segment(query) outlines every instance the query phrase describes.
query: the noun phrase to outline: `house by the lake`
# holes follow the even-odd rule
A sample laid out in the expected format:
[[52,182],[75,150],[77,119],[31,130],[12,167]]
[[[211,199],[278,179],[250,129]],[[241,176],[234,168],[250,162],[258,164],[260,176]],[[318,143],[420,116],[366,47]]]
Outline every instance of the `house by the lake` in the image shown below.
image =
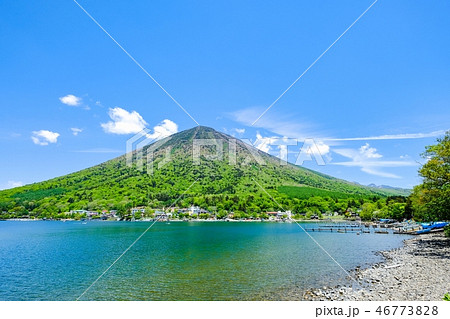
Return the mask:
[[131,212],[133,215],[137,213],[145,213],[146,211],[145,207],[144,207],[140,206],[142,207],[137,207],[131,208]]
[[172,218],[173,214],[170,212],[166,212],[157,210],[154,214],[155,219],[166,220]]
[[269,220],[278,220],[287,219],[291,219],[292,215],[291,211],[279,211],[275,212],[267,212],[265,213],[269,216]]

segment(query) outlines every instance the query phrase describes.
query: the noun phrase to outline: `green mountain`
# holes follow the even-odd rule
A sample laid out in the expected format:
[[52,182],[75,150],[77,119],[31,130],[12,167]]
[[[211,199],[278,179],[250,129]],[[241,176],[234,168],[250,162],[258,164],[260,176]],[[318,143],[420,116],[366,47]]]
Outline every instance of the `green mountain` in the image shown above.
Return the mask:
[[[293,209],[311,196],[322,197],[335,202],[339,199],[361,199],[373,197],[379,198],[394,195],[405,195],[401,190],[374,188],[358,185],[291,164],[282,165],[279,159],[261,151],[239,140],[208,127],[200,126],[178,133],[137,150],[93,167],[53,179],[0,192],[0,211],[19,212],[25,213],[32,212],[37,215],[54,214],[79,209],[97,210],[112,209],[123,211],[135,206],[166,207],[177,201],[175,206],[184,207],[193,204],[219,210],[233,210],[245,212],[257,212],[269,209],[279,209],[268,194],[287,209]],[[127,158],[132,160],[132,164],[127,166]]]

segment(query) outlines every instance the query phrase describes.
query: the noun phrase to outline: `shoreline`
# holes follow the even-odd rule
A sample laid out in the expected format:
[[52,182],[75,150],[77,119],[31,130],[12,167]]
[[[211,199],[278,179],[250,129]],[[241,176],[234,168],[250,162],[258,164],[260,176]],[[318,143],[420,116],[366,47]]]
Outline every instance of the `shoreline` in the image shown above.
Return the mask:
[[402,247],[387,251],[376,252],[383,257],[383,261],[363,269],[358,267],[350,271],[351,276],[357,280],[360,286],[350,283],[339,286],[308,289],[303,295],[303,300],[316,301],[434,301],[440,301],[446,293],[450,292],[450,238],[445,237],[443,233],[435,233],[420,235],[404,240]]
[[[303,219],[297,220],[293,219],[289,220],[267,219],[262,220],[260,219],[252,219],[254,220],[246,219],[236,219],[238,220],[230,219],[187,219],[189,220],[173,219],[168,220],[166,219],[161,219],[156,222],[273,222],[284,223],[307,222],[324,223],[328,222],[351,223],[357,222],[353,220],[339,219],[324,219],[320,220],[314,219]],[[156,219],[143,220],[139,219],[134,221],[128,220],[106,219],[105,220],[99,219],[66,219],[49,219],[35,218],[31,219],[25,218],[11,218],[9,219],[0,219],[0,221],[36,221],[57,222],[78,221],[101,222],[154,222]]]

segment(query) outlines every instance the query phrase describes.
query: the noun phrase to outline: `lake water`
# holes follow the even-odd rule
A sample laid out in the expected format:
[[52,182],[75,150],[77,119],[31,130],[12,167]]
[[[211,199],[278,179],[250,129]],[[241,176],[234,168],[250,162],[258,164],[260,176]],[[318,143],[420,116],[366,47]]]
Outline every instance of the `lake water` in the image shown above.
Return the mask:
[[[295,287],[299,290],[343,283],[346,275],[303,231],[296,223],[173,222],[169,224],[160,222],[154,225],[81,299],[86,300],[256,300],[264,296],[276,296]],[[95,221],[84,223],[77,221],[60,222],[56,221],[2,221],[0,225],[0,300],[74,300],[78,298],[143,232],[151,224],[148,222],[105,222]],[[337,233],[310,233],[347,271],[359,265],[365,266],[382,260],[374,252],[399,247],[406,236],[400,235]]]

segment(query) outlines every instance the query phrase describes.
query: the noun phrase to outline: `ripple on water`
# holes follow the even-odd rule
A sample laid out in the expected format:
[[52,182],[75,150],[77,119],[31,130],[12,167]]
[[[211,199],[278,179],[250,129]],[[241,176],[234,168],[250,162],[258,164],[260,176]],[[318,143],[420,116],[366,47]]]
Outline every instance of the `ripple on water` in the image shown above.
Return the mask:
[[[295,224],[270,223],[200,223],[158,223],[148,232],[84,295],[82,299],[97,300],[238,300],[283,299],[290,294],[299,294],[306,289],[341,283],[346,274]],[[0,284],[0,300],[74,300],[148,227],[149,223],[103,222],[88,222],[85,226],[79,222],[42,222],[24,223],[10,221],[1,223],[0,242],[0,266],[2,273]],[[319,233],[313,233],[314,238],[348,271],[359,265],[365,266],[382,260],[374,252],[399,247],[404,237],[391,235]]]

